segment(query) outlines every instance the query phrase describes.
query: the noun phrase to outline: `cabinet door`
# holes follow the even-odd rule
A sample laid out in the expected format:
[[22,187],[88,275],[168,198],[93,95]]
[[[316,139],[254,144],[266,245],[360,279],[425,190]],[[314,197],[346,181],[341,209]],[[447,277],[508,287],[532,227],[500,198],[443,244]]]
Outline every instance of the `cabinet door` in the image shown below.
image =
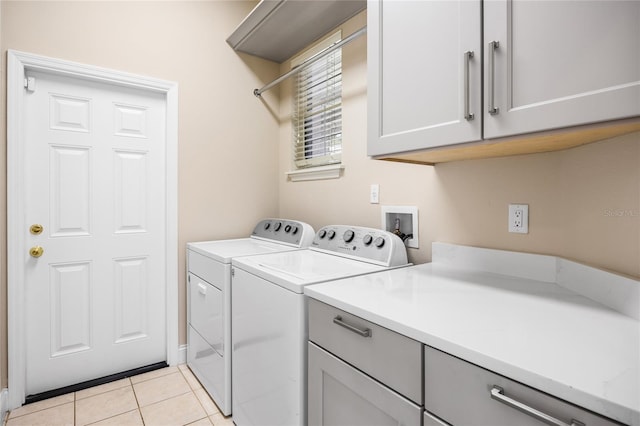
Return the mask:
[[308,376],[308,422],[309,426],[324,425],[346,425],[353,426],[358,425],[395,426],[399,425],[412,426],[420,426],[421,422],[422,409],[398,394],[310,342],[309,341]]
[[[481,136],[481,8],[480,0],[437,0],[431,1],[369,0],[368,8],[368,155],[375,155],[414,150],[479,140]],[[465,118],[467,91],[468,87],[468,111],[474,118]],[[464,52],[474,52],[470,59]],[[464,71],[468,63],[468,74]]]
[[[635,116],[640,115],[640,1],[610,0],[575,1],[491,0],[484,2],[485,94],[484,138],[491,138]],[[490,112],[492,98],[498,111],[495,115]],[[490,47],[491,42],[499,42],[496,49]],[[492,61],[494,65],[493,75],[491,68]]]

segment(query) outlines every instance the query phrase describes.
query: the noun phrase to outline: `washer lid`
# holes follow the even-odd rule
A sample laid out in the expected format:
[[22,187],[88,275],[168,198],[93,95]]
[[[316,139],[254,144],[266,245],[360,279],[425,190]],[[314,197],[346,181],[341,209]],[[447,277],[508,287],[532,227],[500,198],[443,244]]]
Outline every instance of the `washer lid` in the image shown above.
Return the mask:
[[234,258],[232,262],[233,266],[246,271],[296,293],[303,293],[304,286],[388,269],[387,267],[370,263],[307,249],[293,251]]
[[242,239],[236,239],[198,242],[188,243],[187,248],[222,263],[231,263],[232,257],[247,256],[265,253],[271,253],[285,251],[300,250],[293,246],[266,241],[254,238],[244,238]]

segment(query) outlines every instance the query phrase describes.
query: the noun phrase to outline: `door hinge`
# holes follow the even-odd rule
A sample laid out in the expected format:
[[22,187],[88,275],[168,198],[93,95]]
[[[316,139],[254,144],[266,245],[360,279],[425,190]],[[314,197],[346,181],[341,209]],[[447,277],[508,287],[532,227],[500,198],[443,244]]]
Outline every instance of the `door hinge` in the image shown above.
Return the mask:
[[231,270],[231,276],[233,277],[235,274],[235,270],[233,267]]
[[187,280],[190,284],[190,275],[188,275]]
[[25,77],[24,80],[24,87],[30,92],[34,92],[35,90],[36,81],[35,77]]

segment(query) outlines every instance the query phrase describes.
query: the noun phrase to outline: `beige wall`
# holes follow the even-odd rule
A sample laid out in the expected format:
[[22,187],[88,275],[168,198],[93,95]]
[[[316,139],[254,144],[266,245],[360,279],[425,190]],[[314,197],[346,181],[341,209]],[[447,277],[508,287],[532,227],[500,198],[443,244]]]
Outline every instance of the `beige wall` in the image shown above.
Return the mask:
[[[343,133],[345,174],[339,179],[308,182],[288,182],[284,174],[290,168],[290,83],[282,86],[280,142],[280,215],[303,218],[316,227],[333,223],[355,224],[380,227],[380,206],[368,203],[370,183],[380,184],[380,205],[411,205],[419,208],[420,249],[409,249],[410,258],[415,264],[431,260],[431,242],[439,241],[502,249],[557,255],[640,278],[640,133],[633,134],[560,152],[441,164],[434,167],[371,160],[366,157],[366,39],[362,37],[343,48]],[[527,203],[530,207],[530,231],[528,235],[507,233],[508,203]],[[343,25],[343,37],[366,24],[366,11]],[[289,67],[284,63],[281,72]]]
[[[246,236],[260,217],[277,215],[277,155],[274,149],[278,131],[277,120],[252,94],[253,89],[277,76],[278,68],[276,64],[245,55],[237,55],[224,40],[257,2],[253,1],[63,2],[2,1],[0,35],[3,63],[6,59],[6,49],[12,49],[130,72],[173,81],[179,83],[179,275],[180,343],[186,343],[186,312],[184,278],[184,250],[186,241]],[[0,212],[2,227],[2,254],[6,243],[6,205],[5,129],[6,81],[3,66],[1,111],[0,148]],[[6,355],[6,326],[1,329],[2,388],[7,384]],[[0,317],[6,325],[6,277],[4,272],[1,277],[2,301],[0,305]],[[3,255],[1,271],[6,271],[6,259]]]
[[[344,48],[344,176],[340,179],[299,183],[288,182],[284,174],[290,167],[290,82],[279,89],[266,93],[260,101],[250,92],[288,68],[232,52],[224,40],[256,2],[229,1],[61,2],[2,1],[0,35],[3,64],[8,48],[122,70],[179,82],[179,163],[180,343],[185,343],[184,245],[186,241],[244,236],[260,217],[276,215],[306,220],[316,227],[331,223],[348,223],[376,227],[380,226],[380,206],[368,203],[369,184],[380,183],[380,200],[383,205],[414,205],[420,209],[420,249],[410,251],[410,259],[417,264],[430,260],[430,242],[439,241],[561,255],[640,278],[640,133],[563,152],[445,164],[434,167],[375,161],[366,158],[366,42],[363,37]],[[3,66],[0,108],[0,225],[0,253],[5,253],[6,236],[5,127],[6,80]],[[516,235],[505,232],[508,202],[530,203],[530,235]],[[1,386],[6,386],[6,325],[0,329]],[[0,319],[6,324],[6,275],[0,273]],[[345,24],[345,35],[365,24],[364,13]],[[6,258],[2,254],[0,271],[6,271]]]

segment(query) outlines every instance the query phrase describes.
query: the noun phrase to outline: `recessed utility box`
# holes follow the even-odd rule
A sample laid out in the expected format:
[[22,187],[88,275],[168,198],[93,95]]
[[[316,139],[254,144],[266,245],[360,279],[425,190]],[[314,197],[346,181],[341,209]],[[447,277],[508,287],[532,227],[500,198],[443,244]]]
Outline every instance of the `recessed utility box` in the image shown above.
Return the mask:
[[382,220],[382,229],[395,233],[404,241],[406,247],[415,248],[419,248],[418,227],[418,209],[414,206],[381,206]]

